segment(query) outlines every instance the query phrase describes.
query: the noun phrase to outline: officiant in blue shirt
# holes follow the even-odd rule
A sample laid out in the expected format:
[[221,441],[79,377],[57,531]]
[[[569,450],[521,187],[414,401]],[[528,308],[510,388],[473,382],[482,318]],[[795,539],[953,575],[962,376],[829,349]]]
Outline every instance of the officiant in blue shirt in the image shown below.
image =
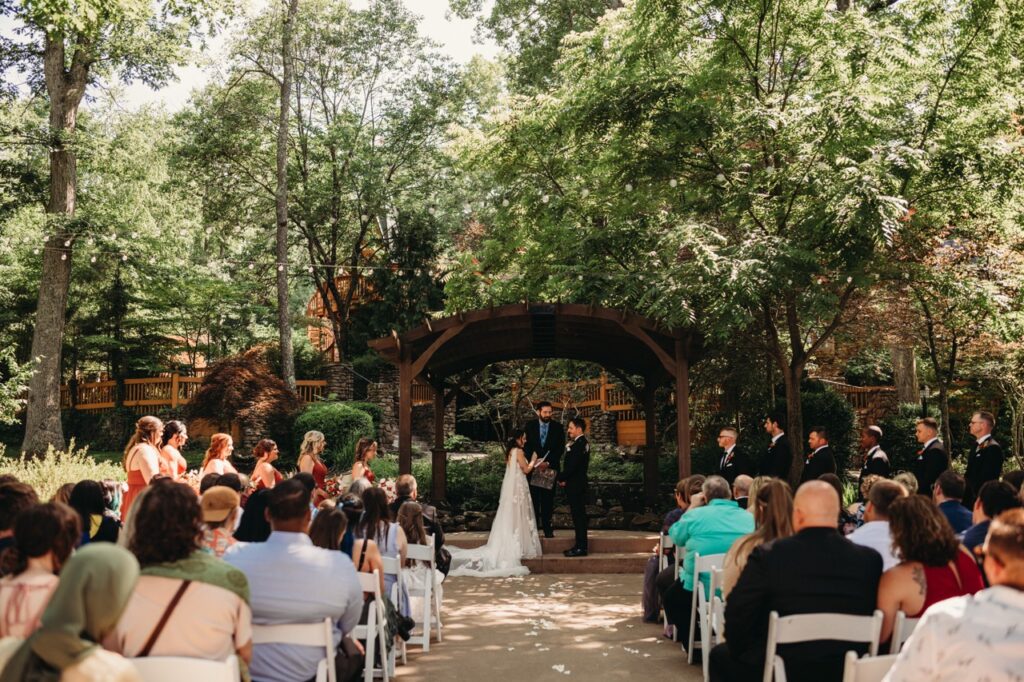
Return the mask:
[[[537,404],[536,409],[538,419],[530,422],[526,425],[527,442],[525,448],[525,455],[528,462],[535,453],[539,459],[547,459],[535,468],[539,471],[552,470],[558,473],[561,468],[561,458],[565,448],[566,440],[565,431],[561,423],[553,419],[553,408],[549,401],[542,401]],[[539,475],[536,470],[531,476],[530,491],[539,531],[543,529],[544,537],[553,539],[552,518],[554,503],[554,486],[546,487],[534,484],[541,481],[531,478]]]

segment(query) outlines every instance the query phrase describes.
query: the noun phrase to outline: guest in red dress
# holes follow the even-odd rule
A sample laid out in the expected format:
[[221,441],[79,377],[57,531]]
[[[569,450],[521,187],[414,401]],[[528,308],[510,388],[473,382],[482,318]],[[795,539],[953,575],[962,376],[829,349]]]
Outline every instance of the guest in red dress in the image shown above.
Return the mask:
[[160,419],[154,416],[144,416],[137,421],[136,430],[127,445],[124,452],[123,466],[127,473],[128,490],[123,497],[120,509],[122,522],[126,520],[132,503],[138,495],[160,471],[161,454],[159,448],[164,427]]
[[982,577],[975,560],[958,541],[944,515],[930,499],[919,495],[911,495],[894,501],[889,509],[889,525],[894,548],[901,559],[900,563],[884,573],[879,584],[877,606],[884,613],[881,641],[887,641],[891,636],[897,611],[902,611],[910,618],[919,618],[931,604],[954,597],[973,594],[984,588]]
[[360,438],[356,446],[355,456],[351,474],[352,480],[355,481],[361,478],[365,478],[371,483],[375,483],[375,476],[370,468],[369,464],[375,457],[377,453],[377,443],[373,439],[365,438]]
[[186,444],[188,437],[186,425],[182,421],[172,420],[167,422],[164,426],[161,442],[161,449],[160,474],[177,481],[187,470],[187,463],[180,451]]
[[327,497],[326,488],[326,477],[328,470],[327,466],[321,461],[320,456],[326,446],[326,442],[324,434],[318,431],[310,431],[305,434],[300,447],[298,466],[300,472],[309,473],[313,476],[316,487],[313,493],[313,500],[316,505]]
[[263,439],[258,442],[253,451],[253,456],[258,460],[251,475],[256,490],[271,489],[284,477],[272,464],[279,456],[279,448],[272,439]]

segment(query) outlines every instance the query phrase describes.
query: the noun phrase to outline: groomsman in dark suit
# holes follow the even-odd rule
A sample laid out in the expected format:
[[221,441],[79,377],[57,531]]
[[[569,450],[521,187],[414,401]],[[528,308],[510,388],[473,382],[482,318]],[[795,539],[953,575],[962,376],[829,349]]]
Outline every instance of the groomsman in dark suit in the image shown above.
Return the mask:
[[918,482],[918,494],[931,496],[935,484],[942,472],[949,468],[949,455],[944,445],[938,438],[938,423],[934,418],[926,417],[917,421],[916,430],[917,441],[924,446],[918,451],[912,470]]
[[771,476],[787,480],[792,463],[792,453],[789,441],[782,428],[783,414],[774,414],[766,417],[764,425],[765,431],[771,436],[771,443],[766,454],[761,463],[761,475]]
[[874,474],[888,479],[891,471],[890,462],[887,455],[880,447],[879,443],[883,433],[880,427],[872,425],[863,429],[861,433],[860,444],[865,451],[864,459],[858,480],[857,490],[860,491],[864,478],[869,475]]
[[589,444],[584,434],[586,423],[582,417],[574,417],[569,420],[568,433],[571,442],[566,448],[564,467],[558,476],[558,484],[565,489],[571,512],[575,533],[575,546],[563,554],[568,557],[577,557],[588,556],[588,547],[586,501],[588,489],[588,478],[587,474],[590,458]]
[[718,444],[724,451],[716,473],[726,479],[731,487],[737,476],[741,474],[752,475],[754,471],[748,457],[744,454],[736,450],[736,443],[739,431],[733,427],[726,427],[721,429],[718,439]]
[[[540,459],[547,459],[536,466],[538,470],[551,469],[558,473],[561,469],[561,458],[565,449],[566,437],[562,424],[552,418],[553,409],[550,403],[542,400],[536,407],[538,419],[527,423],[526,428],[527,440],[525,448],[525,455],[528,462],[534,454]],[[543,529],[544,537],[553,538],[552,518],[554,503],[554,490],[532,485],[529,487],[539,531]]]
[[991,480],[999,480],[1001,474],[1004,456],[1001,445],[991,436],[996,422],[993,414],[986,411],[978,411],[973,414],[970,423],[970,434],[975,437],[976,442],[968,459],[965,476],[967,488],[963,502],[968,509],[973,508],[973,504],[983,484]]
[[815,426],[809,433],[808,444],[812,451],[805,460],[800,484],[810,480],[815,480],[824,474],[829,473],[835,474],[837,469],[834,455],[829,445],[827,429],[822,426]]

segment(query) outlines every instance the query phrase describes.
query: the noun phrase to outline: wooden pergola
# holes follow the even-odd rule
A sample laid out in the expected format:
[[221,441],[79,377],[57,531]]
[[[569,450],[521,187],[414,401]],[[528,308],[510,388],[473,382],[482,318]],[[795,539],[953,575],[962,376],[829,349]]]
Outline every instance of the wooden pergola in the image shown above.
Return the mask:
[[[547,303],[521,303],[475,310],[428,322],[406,332],[374,340],[368,344],[399,369],[399,472],[411,474],[412,386],[417,379],[428,384],[434,389],[435,445],[432,451],[432,495],[435,500],[445,498],[447,453],[444,448],[444,407],[456,396],[459,387],[450,385],[450,378],[502,361],[539,358],[561,358],[596,362],[614,373],[635,396],[645,412],[647,446],[644,451],[644,489],[647,500],[656,500],[658,483],[655,396],[658,387],[674,383],[677,415],[678,466],[680,478],[690,474],[689,368],[699,352],[700,341],[695,331],[683,329],[667,329],[652,320],[624,310],[577,304]],[[629,376],[641,376],[642,383],[634,383]]]

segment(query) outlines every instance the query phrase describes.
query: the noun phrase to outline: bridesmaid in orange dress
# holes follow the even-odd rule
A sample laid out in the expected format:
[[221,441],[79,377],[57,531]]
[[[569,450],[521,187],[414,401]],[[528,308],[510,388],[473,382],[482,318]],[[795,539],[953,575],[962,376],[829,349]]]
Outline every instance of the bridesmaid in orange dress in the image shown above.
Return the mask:
[[278,446],[272,439],[263,439],[258,442],[253,451],[253,456],[257,458],[257,462],[253,470],[252,479],[256,490],[267,489],[272,489],[282,480],[283,476],[272,464],[279,456]]
[[186,444],[188,437],[186,425],[182,421],[172,420],[165,423],[161,441],[161,473],[173,480],[179,480],[187,470],[187,463],[180,451]]
[[211,473],[222,475],[229,473],[238,473],[236,469],[228,459],[233,451],[233,440],[229,434],[217,433],[211,437],[210,445],[205,454],[201,473],[201,477]]
[[121,515],[122,523],[126,521],[132,503],[137,496],[160,471],[161,456],[159,448],[164,426],[160,419],[154,416],[144,416],[137,421],[136,430],[126,447],[124,453],[123,466],[127,473],[128,490],[123,497],[121,505]]
[[320,455],[326,447],[326,441],[323,433],[315,430],[306,433],[301,444],[298,465],[300,472],[310,473],[314,479],[316,487],[313,494],[313,500],[316,505],[327,497],[326,488],[326,477],[328,470],[320,458]]

